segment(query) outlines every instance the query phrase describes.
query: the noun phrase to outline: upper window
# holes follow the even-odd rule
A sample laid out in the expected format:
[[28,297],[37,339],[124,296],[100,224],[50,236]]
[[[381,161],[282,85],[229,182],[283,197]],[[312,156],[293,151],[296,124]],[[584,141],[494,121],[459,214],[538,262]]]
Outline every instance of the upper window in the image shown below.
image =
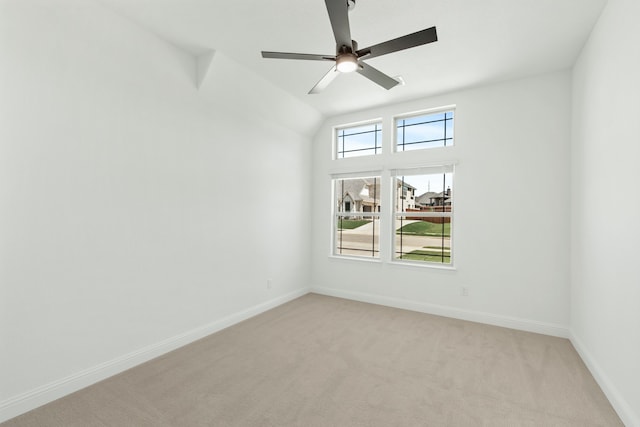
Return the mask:
[[381,153],[382,143],[382,124],[379,122],[336,129],[336,158],[340,159],[344,158],[373,155]]
[[413,150],[453,146],[454,112],[451,110],[413,116],[396,118],[396,151],[400,152]]

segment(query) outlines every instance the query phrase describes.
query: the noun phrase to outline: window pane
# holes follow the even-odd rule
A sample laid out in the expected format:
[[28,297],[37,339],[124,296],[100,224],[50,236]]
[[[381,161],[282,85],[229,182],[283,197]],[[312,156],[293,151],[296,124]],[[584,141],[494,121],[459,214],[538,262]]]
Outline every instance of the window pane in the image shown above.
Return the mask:
[[335,210],[340,213],[345,212],[379,212],[380,208],[380,177],[367,177],[362,178],[338,179],[334,180]]
[[334,222],[334,254],[378,258],[379,254],[379,234],[380,228],[379,223],[380,201],[380,176],[371,177],[340,179],[334,180],[334,199],[336,216]]
[[448,171],[443,173],[431,173],[416,175],[406,175],[394,177],[395,186],[394,190],[395,204],[395,230],[394,259],[399,260],[428,262],[446,264],[451,264],[451,220],[453,189],[453,173]]
[[452,212],[453,182],[453,173],[442,173],[438,174],[408,175],[395,177],[395,212],[410,212],[414,211],[431,212]]
[[335,255],[344,255],[374,258],[379,258],[379,234],[380,226],[378,217],[359,217],[356,215],[347,217],[337,216],[336,221]]
[[376,123],[356,127],[337,129],[337,151],[337,159],[343,158],[372,155],[381,153],[381,137],[382,127],[381,123]]
[[444,147],[453,145],[453,127],[454,115],[453,111],[448,111],[439,113],[396,119],[396,126],[397,131],[396,140],[396,151],[406,151],[429,148]]
[[449,264],[451,263],[451,218],[447,217],[427,218],[418,218],[407,216],[403,217],[397,215],[395,227],[396,231],[395,242],[395,259],[399,259],[413,261],[422,261]]

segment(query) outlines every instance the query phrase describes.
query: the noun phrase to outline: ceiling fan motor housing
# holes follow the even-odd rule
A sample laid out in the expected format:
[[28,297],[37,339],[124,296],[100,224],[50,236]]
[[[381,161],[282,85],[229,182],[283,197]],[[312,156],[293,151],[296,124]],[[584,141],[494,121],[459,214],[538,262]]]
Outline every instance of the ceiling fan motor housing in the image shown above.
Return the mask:
[[337,70],[343,73],[347,73],[352,72],[357,70],[359,66],[358,61],[358,56],[353,52],[357,52],[357,42],[352,40],[352,46],[350,47],[345,45],[337,46],[336,59],[336,66]]
[[352,46],[342,45],[337,45],[336,48],[336,56],[339,56],[343,54],[351,54],[355,53],[358,49],[358,43],[354,40],[352,40]]

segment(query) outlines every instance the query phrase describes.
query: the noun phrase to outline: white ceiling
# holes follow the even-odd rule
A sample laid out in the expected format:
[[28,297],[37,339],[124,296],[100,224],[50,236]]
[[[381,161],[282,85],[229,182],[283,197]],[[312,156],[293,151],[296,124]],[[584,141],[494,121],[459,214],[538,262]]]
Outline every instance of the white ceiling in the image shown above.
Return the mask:
[[261,58],[261,50],[307,53],[335,54],[335,45],[324,0],[100,0],[107,6],[167,40],[197,55],[208,49],[222,52],[301,100],[327,116],[498,81],[517,78],[570,67],[574,62],[607,0],[407,0],[401,1],[357,0],[356,8],[350,13],[351,33],[361,48],[433,26],[437,27],[439,42],[371,59],[368,63],[391,76],[402,76],[406,84],[387,91],[356,73],[341,75],[321,94],[307,95],[308,90],[331,68],[331,63],[267,59]]

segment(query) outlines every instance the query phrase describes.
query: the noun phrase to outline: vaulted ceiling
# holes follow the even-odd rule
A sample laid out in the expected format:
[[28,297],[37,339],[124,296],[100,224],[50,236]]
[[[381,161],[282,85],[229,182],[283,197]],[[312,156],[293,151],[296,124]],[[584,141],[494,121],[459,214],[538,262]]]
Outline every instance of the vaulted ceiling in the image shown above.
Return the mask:
[[308,90],[331,68],[331,63],[262,59],[260,50],[328,54],[335,54],[335,44],[324,0],[233,0],[100,0],[108,7],[168,41],[196,55],[211,50],[224,54],[328,116],[388,103],[398,102],[498,81],[518,78],[571,67],[580,51],[607,0],[406,0],[402,1],[358,0],[355,9],[349,13],[352,35],[361,48],[433,26],[438,28],[438,42],[372,59],[367,62],[392,77],[402,76],[406,84],[387,91],[356,73],[341,75],[321,94],[307,95]]

